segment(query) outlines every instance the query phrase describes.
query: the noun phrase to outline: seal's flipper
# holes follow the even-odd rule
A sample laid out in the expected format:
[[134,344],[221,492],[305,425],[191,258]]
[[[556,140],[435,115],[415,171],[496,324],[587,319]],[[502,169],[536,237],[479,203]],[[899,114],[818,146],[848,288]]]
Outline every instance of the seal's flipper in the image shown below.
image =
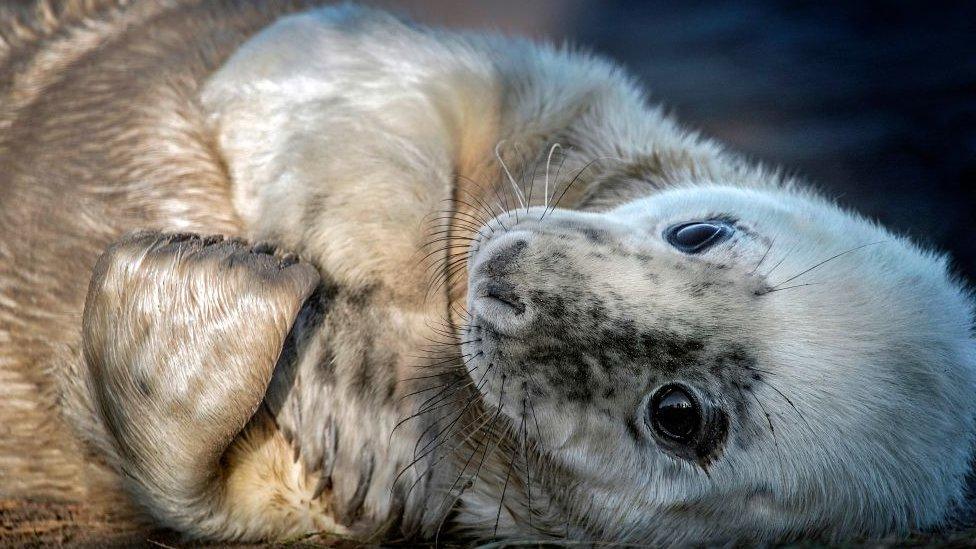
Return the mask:
[[269,246],[253,246],[241,240],[183,234],[141,233],[132,234],[110,247],[97,262],[89,289],[83,319],[84,356],[93,384],[94,400],[120,460],[120,468],[135,498],[165,524],[184,530],[207,530],[193,510],[211,507],[222,496],[219,459],[260,405],[285,340],[298,311],[319,280],[318,272],[292,255],[282,255]]

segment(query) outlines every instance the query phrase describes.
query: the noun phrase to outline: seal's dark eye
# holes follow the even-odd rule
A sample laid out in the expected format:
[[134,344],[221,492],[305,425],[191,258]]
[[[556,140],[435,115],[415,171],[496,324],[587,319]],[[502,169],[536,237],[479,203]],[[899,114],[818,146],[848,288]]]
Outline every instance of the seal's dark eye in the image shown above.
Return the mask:
[[730,223],[720,220],[703,221],[684,223],[670,227],[664,231],[664,238],[673,246],[683,252],[691,254],[699,253],[715,245],[728,239],[733,233],[734,229]]
[[671,385],[662,388],[652,397],[648,412],[650,425],[657,434],[668,439],[679,442],[688,442],[700,429],[702,418],[699,408],[686,390],[679,386]]

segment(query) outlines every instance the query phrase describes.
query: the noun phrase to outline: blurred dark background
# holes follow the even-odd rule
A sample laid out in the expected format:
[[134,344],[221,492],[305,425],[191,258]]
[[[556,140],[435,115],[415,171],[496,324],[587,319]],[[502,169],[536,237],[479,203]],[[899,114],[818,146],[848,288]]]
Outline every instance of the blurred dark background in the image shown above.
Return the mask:
[[839,201],[924,244],[950,252],[956,269],[972,282],[976,276],[976,2],[888,2],[870,1],[784,2],[757,0],[735,3],[693,1],[467,0],[369,0],[426,23],[485,29],[578,44],[619,61],[641,79],[656,101],[665,105],[686,124],[720,140],[739,152],[799,175]]

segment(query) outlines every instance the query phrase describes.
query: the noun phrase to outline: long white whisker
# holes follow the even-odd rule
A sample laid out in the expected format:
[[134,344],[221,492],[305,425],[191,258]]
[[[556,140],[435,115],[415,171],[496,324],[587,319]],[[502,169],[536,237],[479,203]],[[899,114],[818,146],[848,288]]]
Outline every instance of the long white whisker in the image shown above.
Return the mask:
[[860,245],[841,252],[821,261],[810,267],[774,285],[772,288],[775,289],[800,277],[801,276],[818,268],[829,262],[853,252],[871,246],[887,242],[887,240],[883,240]]
[[549,188],[549,177],[551,161],[553,155],[556,150],[561,147],[559,143],[555,143],[550,149],[547,157],[546,166],[545,177],[544,198],[545,196],[544,204],[545,208],[548,208],[549,200],[550,199],[548,190]]
[[518,198],[521,207],[525,208],[525,201],[522,192],[511,173],[507,165],[502,158],[500,152],[500,148],[504,141],[503,139],[496,144],[495,151],[495,155],[508,179],[515,193],[516,198]]

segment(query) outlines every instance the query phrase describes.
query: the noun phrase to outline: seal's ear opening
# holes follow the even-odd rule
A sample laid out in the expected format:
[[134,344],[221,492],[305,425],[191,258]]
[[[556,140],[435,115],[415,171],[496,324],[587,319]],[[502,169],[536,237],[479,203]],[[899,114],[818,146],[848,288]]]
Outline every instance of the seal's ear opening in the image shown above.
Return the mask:
[[292,255],[276,253],[270,246],[251,246],[242,240],[140,231],[110,246],[95,266],[85,306],[82,330],[89,396],[98,424],[96,446],[114,456],[130,488],[161,522],[182,529],[195,519],[190,504],[214,491],[220,457],[259,407],[287,336],[300,309],[319,281],[318,272]]

